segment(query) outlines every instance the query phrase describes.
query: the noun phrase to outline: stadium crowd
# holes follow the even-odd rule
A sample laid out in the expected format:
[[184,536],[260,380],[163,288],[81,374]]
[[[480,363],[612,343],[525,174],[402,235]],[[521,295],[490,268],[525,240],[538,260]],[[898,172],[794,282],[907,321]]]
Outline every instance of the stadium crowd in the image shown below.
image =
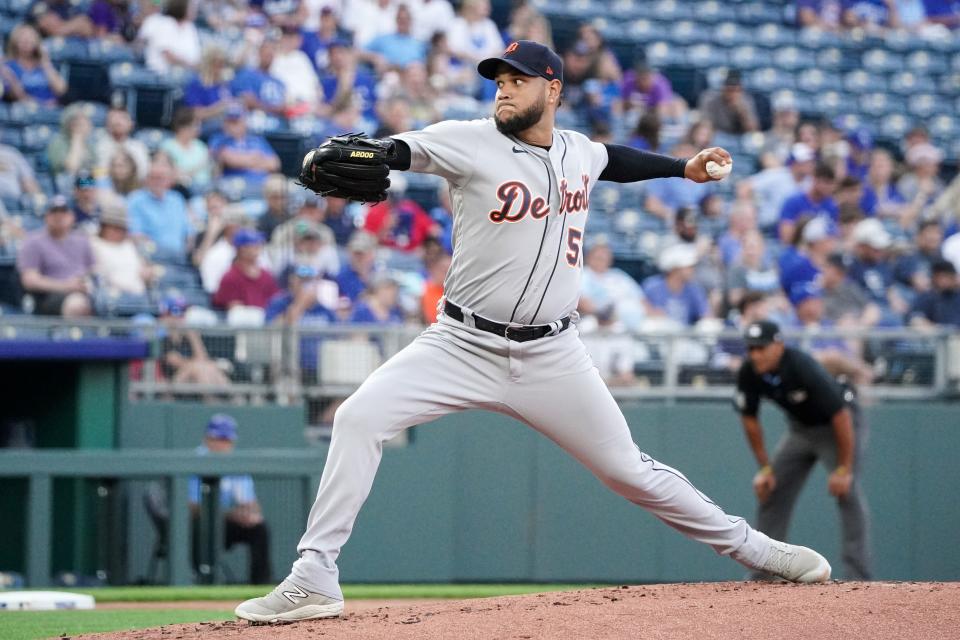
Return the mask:
[[[476,75],[475,64],[522,37],[553,45],[551,21],[532,3],[516,1],[502,25],[492,21],[490,0],[204,0],[7,2],[6,54],[1,70],[8,125],[17,109],[56,114],[45,138],[24,146],[27,131],[11,133],[0,146],[3,252],[15,264],[23,291],[4,291],[4,313],[183,316],[191,306],[254,322],[311,324],[433,322],[454,243],[446,185],[410,174],[395,175],[388,201],[371,206],[314,196],[294,184],[290,176],[302,149],[288,163],[267,135],[282,128],[314,142],[334,133],[360,130],[381,138],[450,117],[486,117],[496,88]],[[737,326],[754,317],[773,317],[788,327],[883,327],[960,325],[960,176],[920,119],[899,140],[882,139],[870,128],[802,111],[791,92],[762,95],[745,87],[743,74],[733,67],[691,102],[680,95],[650,57],[625,61],[608,46],[598,26],[585,21],[560,49],[566,68],[560,126],[582,128],[596,139],[685,157],[707,146],[749,141],[750,156],[735,156],[735,174],[723,183],[697,184],[679,179],[652,180],[631,193],[638,207],[624,206],[628,195],[599,184],[593,195],[595,233],[588,234],[581,307],[584,334],[600,326],[608,335],[654,327]],[[75,89],[52,54],[71,42],[105,43],[131,57],[121,64],[176,84],[175,103],[165,131],[136,121],[129,92],[110,92],[108,104],[69,100]],[[796,0],[794,28],[842,32],[902,30],[933,39],[960,25],[958,4],[936,0]],[[636,244],[624,247],[621,230],[644,230]],[[640,256],[643,269],[619,269],[618,259]]]

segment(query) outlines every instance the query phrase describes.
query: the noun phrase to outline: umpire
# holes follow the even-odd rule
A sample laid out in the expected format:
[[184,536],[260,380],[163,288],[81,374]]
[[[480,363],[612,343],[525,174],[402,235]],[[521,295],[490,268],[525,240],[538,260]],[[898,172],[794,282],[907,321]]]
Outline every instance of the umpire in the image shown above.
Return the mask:
[[[735,405],[741,417],[749,444],[760,467],[753,480],[753,486],[759,501],[757,528],[775,539],[785,540],[793,507],[812,467],[818,460],[829,469],[828,492],[837,498],[842,528],[842,553],[846,579],[869,581],[872,577],[869,544],[869,526],[865,500],[858,480],[867,429],[862,419],[853,388],[839,383],[811,356],[794,348],[785,346],[778,326],[774,322],[758,321],[747,326],[744,336],[749,356],[739,370]],[[772,461],[768,458],[758,412],[761,397],[770,398],[787,413],[789,429],[778,445]]]

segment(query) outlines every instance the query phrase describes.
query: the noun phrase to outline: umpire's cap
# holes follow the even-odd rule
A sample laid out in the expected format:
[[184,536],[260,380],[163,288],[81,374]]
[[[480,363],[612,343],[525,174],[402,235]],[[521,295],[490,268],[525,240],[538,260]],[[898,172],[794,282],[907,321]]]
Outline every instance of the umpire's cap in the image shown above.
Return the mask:
[[528,40],[519,40],[511,43],[505,50],[501,57],[488,58],[480,62],[477,68],[480,75],[485,78],[494,80],[498,64],[505,63],[525,75],[542,77],[549,81],[554,79],[563,81],[563,63],[560,57],[548,47],[539,43]]
[[219,413],[212,416],[207,425],[205,435],[209,438],[233,441],[237,440],[237,422],[232,416],[223,413]]
[[747,346],[765,346],[773,342],[782,342],[782,337],[779,326],[775,322],[763,320],[751,323],[744,332],[744,338]]

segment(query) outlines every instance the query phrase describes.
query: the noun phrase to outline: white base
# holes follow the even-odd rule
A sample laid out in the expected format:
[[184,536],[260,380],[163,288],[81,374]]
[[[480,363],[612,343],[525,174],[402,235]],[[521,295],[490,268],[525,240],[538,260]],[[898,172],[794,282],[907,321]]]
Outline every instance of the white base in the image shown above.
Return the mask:
[[93,596],[66,592],[50,591],[28,591],[6,592],[0,591],[0,612],[7,611],[27,611],[73,609],[95,609],[95,601]]

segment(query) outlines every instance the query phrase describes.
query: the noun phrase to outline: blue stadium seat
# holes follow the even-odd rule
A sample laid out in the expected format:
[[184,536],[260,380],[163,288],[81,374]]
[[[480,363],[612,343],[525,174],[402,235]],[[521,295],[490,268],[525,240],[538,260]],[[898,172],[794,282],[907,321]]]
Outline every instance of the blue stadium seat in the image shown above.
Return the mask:
[[760,49],[750,44],[746,44],[730,49],[729,58],[730,65],[739,69],[746,70],[754,69],[758,67],[765,66],[769,61],[769,53],[764,49]]
[[881,48],[874,48],[865,52],[862,57],[862,63],[864,68],[869,71],[876,73],[886,73],[898,71],[903,68],[901,57],[885,49]]
[[726,47],[730,47],[750,42],[750,34],[738,24],[734,22],[723,22],[712,29],[713,42]]
[[918,118],[927,118],[933,115],[937,111],[940,106],[938,97],[936,95],[924,93],[909,96],[907,109],[910,114]]
[[83,60],[88,58],[88,49],[86,40],[77,38],[50,37],[43,40],[52,61],[56,63],[73,60]]
[[670,41],[676,44],[690,44],[702,40],[702,28],[696,23],[689,20],[681,20],[676,22],[670,30],[668,36]]
[[936,86],[934,80],[930,77],[918,74],[908,71],[904,71],[899,73],[894,74],[890,79],[889,87],[890,91],[904,95],[909,95],[921,92],[936,92]]
[[52,138],[56,134],[56,129],[49,125],[31,125],[26,127],[22,131],[22,150],[35,152],[44,151]]
[[905,133],[909,130],[912,125],[912,120],[903,114],[897,113],[884,117],[880,122],[880,136],[891,140],[900,141]]
[[843,89],[843,79],[838,75],[826,72],[817,67],[806,69],[799,74],[797,78],[797,88],[807,92],[814,93],[825,91],[838,91]]
[[795,89],[795,86],[793,74],[777,68],[771,67],[764,67],[747,74],[744,85],[749,89],[770,92],[783,89]]
[[952,138],[960,134],[960,126],[958,126],[957,118],[951,115],[943,114],[933,117],[927,124],[931,135],[937,138]]
[[816,67],[822,70],[837,71],[843,70],[845,66],[845,53],[840,47],[825,47],[817,50],[815,57],[816,63]]
[[881,116],[893,112],[894,108],[893,102],[887,93],[877,92],[872,92],[860,96],[859,102],[861,111],[866,114],[873,116]]
[[921,35],[904,30],[891,30],[886,33],[883,44],[884,47],[890,50],[902,53],[924,49],[926,45],[926,41]]
[[774,50],[773,55],[774,64],[780,68],[792,71],[803,68],[808,67],[810,63],[809,53],[795,46],[786,46]]
[[795,44],[796,40],[793,30],[788,29],[777,23],[764,23],[753,30],[753,41],[760,45],[770,48],[776,48],[788,46]]
[[641,42],[647,42],[660,38],[663,32],[662,25],[645,18],[639,18],[629,23],[626,28],[626,36]]
[[783,7],[769,2],[751,2],[740,4],[734,7],[739,22],[749,25],[783,23],[785,15]]
[[22,132],[20,128],[12,127],[5,127],[0,130],[0,144],[3,144],[19,148],[22,144]]
[[909,54],[906,59],[906,68],[916,73],[931,74],[940,74],[945,73],[948,69],[947,61],[942,55],[934,54],[924,50],[920,50]]
[[144,127],[138,129],[134,134],[134,138],[144,143],[147,147],[151,154],[155,152],[166,138],[171,135],[169,130],[156,128]]
[[799,44],[808,48],[816,50],[822,50],[828,48],[839,48],[843,43],[842,38],[834,33],[812,28],[808,28],[799,31],[797,36]]
[[103,39],[101,40],[91,40],[88,45],[88,57],[91,61],[95,61],[104,64],[110,64],[126,62],[132,63],[136,61],[136,57],[131,47],[123,45],[111,40]]
[[844,77],[844,89],[855,94],[870,92],[885,92],[887,89],[886,79],[881,76],[873,74],[863,70],[858,70],[847,73]]
[[687,62],[696,67],[727,66],[727,55],[726,51],[711,44],[705,43],[691,45],[687,51]]
[[860,128],[866,126],[866,121],[862,115],[858,113],[848,113],[837,116],[833,122],[842,130],[847,131],[852,131]]
[[958,87],[960,87],[960,71],[947,73],[940,78],[940,91],[947,96],[954,95],[958,92]]
[[635,0],[616,0],[609,5],[608,16],[620,22],[633,19],[639,15],[638,4]]
[[696,8],[696,18],[698,22],[712,24],[720,21],[728,17],[728,4],[719,2],[716,0],[707,0],[698,4]]
[[688,17],[685,13],[686,6],[674,0],[657,0],[653,3],[653,12],[660,20],[671,21]]
[[843,113],[848,113],[856,111],[859,107],[856,97],[844,91],[826,91],[814,97],[816,106],[820,107],[826,115],[835,115]]
[[646,59],[653,67],[661,67],[669,65],[678,65],[686,63],[685,50],[681,47],[662,41],[651,43],[646,49]]

